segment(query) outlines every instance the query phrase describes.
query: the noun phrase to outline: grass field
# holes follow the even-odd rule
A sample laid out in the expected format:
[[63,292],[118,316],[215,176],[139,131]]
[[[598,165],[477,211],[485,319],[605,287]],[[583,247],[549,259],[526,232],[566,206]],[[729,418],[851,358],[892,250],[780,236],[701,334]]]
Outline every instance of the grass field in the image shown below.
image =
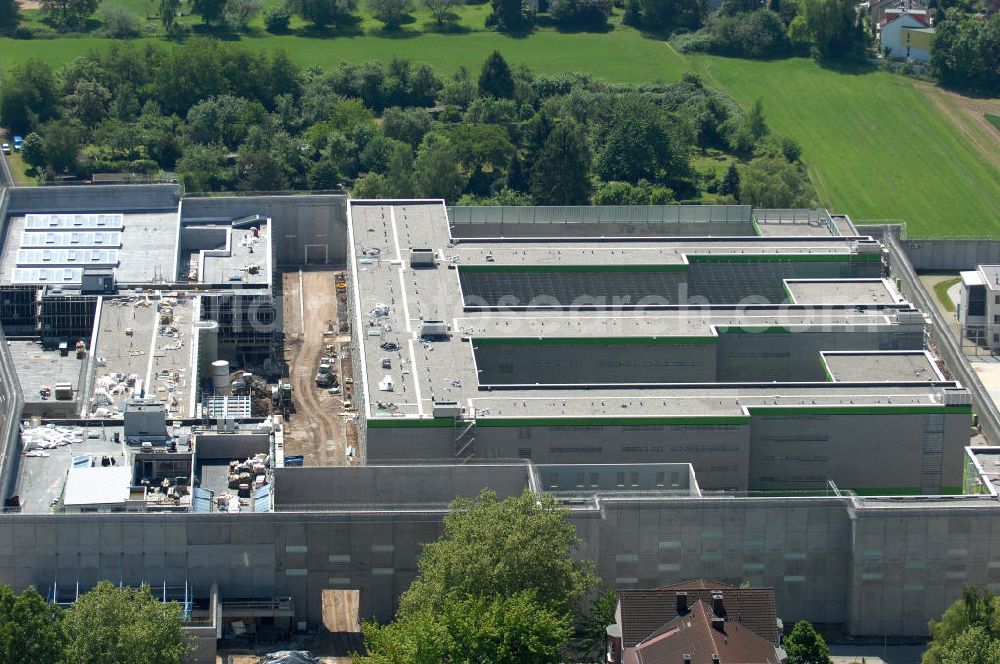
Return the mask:
[[1000,132],[1000,116],[995,115],[987,113],[984,117]]
[[765,63],[713,57],[691,57],[695,69],[746,106],[759,98],[764,102],[765,117],[772,128],[799,141],[822,202],[860,222],[890,219],[906,221],[910,236],[1000,236],[1000,175],[983,156],[909,79],[879,71],[844,73],[822,68],[810,60],[796,59]]
[[[371,18],[364,18],[354,34],[326,37],[308,36],[302,33],[273,36],[256,27],[251,35],[233,38],[256,49],[284,49],[298,64],[328,67],[342,60],[386,59],[398,56],[429,63],[444,74],[464,65],[475,71],[491,50],[499,50],[513,63],[526,64],[539,74],[581,71],[615,82],[634,83],[677,80],[685,71],[695,71],[736,98],[744,106],[763,98],[766,118],[773,131],[798,139],[822,204],[851,215],[855,221],[906,220],[909,236],[966,237],[1000,237],[1000,175],[976,144],[912,80],[880,71],[842,72],[823,68],[808,59],[761,62],[706,56],[682,56],[665,43],[618,24],[604,33],[562,33],[547,27],[521,39],[483,30],[486,5],[464,7],[457,33],[435,33],[429,15],[415,11],[412,23],[396,34],[383,32]],[[0,40],[0,70],[33,56],[58,65],[89,49],[109,44],[104,38],[83,37],[38,41]],[[123,0],[140,16],[149,0]],[[165,43],[155,37],[142,40]]]

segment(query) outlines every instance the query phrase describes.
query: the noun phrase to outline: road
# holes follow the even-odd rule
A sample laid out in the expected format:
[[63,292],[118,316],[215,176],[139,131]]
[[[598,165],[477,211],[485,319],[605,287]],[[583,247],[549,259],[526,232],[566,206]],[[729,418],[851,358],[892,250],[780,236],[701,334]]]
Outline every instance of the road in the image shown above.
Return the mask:
[[6,155],[0,154],[0,187],[13,186],[13,177],[8,165]]

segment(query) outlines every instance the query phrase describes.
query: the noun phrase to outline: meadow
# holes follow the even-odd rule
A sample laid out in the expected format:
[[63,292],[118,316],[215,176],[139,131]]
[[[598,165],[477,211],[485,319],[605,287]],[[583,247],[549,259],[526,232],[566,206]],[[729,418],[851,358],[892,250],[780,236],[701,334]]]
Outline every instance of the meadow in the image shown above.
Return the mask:
[[[950,114],[942,113],[927,91],[908,78],[873,69],[846,72],[823,67],[806,58],[765,62],[679,54],[663,41],[647,37],[615,20],[614,27],[604,32],[561,32],[545,26],[524,37],[512,37],[484,30],[482,26],[489,5],[466,6],[452,32],[438,32],[427,13],[415,11],[410,23],[397,32],[386,32],[368,16],[350,31],[320,36],[295,23],[288,35],[271,35],[256,24],[248,35],[226,37],[258,49],[284,49],[296,63],[327,68],[342,60],[387,59],[398,56],[429,63],[444,75],[463,65],[475,71],[490,52],[499,49],[511,63],[524,64],[540,74],[580,71],[618,83],[672,82],[686,72],[697,72],[713,85],[729,92],[744,108],[762,98],[767,122],[775,132],[798,140],[822,205],[850,215],[856,222],[905,221],[910,237],[1000,237],[1000,174],[985,149],[997,138],[973,142]],[[93,37],[68,37],[51,40],[0,40],[0,70],[34,56],[58,65],[87,50],[107,45],[109,40]],[[128,0],[142,16],[144,0]],[[148,37],[138,40],[167,44],[162,38]],[[197,17],[183,19],[194,26]]]

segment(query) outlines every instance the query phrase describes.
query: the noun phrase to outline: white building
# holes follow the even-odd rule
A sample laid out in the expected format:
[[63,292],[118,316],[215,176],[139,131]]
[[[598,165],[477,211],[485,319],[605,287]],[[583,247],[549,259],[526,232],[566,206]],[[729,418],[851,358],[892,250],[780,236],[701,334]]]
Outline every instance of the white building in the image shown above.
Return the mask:
[[928,18],[925,11],[914,10],[891,17],[881,28],[880,35],[880,45],[884,53],[891,58],[898,58],[923,62],[928,62],[930,58],[934,28],[929,26]]

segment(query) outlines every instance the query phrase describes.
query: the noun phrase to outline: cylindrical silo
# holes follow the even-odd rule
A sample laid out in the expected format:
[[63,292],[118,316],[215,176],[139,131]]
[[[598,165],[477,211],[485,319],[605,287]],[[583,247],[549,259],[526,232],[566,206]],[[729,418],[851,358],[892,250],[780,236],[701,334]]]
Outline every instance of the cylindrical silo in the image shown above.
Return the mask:
[[212,362],[211,367],[213,388],[216,395],[229,395],[230,381],[229,377],[230,371],[229,366],[229,362],[225,360],[217,360]]
[[218,359],[218,323],[215,321],[207,320],[205,321],[196,321],[194,325],[198,341],[198,356],[197,360],[198,372],[200,379],[209,377],[212,363]]

